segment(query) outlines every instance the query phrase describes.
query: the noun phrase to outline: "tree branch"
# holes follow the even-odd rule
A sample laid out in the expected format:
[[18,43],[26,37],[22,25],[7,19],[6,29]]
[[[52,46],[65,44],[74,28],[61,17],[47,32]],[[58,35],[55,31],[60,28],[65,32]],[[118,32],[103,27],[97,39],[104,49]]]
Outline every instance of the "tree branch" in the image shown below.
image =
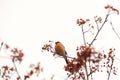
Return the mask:
[[89,76],[97,70],[97,67],[95,70],[90,72],[88,75]]
[[90,47],[96,39],[99,33],[100,32],[107,21],[109,14],[109,12],[106,16],[106,17],[103,23],[99,29],[98,30],[95,36],[90,44]]
[[23,80],[22,79],[20,75],[16,66],[14,58],[13,57],[12,61],[16,71],[18,76],[19,80]]
[[[110,71],[108,73],[108,79],[107,80],[111,79],[110,78],[110,76],[112,68],[114,62],[114,58],[111,58],[112,61]],[[113,54],[114,54],[114,53],[113,52]]]
[[120,41],[120,37],[114,28],[112,22],[110,20],[110,22],[112,29],[116,35],[119,39]]
[[85,59],[85,64],[86,70],[85,68],[87,80],[89,80],[88,72],[87,65],[87,61]]
[[85,34],[83,27],[83,24],[82,27],[82,32],[84,44],[86,46]]

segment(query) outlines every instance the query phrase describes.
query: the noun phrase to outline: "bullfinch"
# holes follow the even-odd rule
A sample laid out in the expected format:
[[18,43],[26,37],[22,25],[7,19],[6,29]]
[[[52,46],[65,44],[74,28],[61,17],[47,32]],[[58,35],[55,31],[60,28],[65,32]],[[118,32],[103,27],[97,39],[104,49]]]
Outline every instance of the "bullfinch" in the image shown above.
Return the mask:
[[63,57],[65,60],[68,65],[67,55],[66,57],[67,53],[64,46],[63,45],[63,44],[58,41],[56,42],[55,43],[55,51],[58,55],[63,56]]

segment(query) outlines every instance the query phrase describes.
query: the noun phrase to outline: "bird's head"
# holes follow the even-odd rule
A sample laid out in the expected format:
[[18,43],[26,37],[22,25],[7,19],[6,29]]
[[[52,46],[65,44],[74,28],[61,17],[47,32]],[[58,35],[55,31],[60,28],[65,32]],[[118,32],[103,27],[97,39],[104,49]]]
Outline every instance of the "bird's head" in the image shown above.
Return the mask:
[[56,43],[55,41],[55,44],[60,43],[58,40]]

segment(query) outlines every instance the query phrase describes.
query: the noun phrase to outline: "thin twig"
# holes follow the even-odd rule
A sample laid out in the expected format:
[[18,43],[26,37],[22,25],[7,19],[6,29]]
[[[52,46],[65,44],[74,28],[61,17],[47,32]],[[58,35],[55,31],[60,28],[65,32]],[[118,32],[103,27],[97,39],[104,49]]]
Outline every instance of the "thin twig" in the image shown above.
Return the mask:
[[89,32],[91,28],[90,28],[87,30],[83,32],[85,33]]
[[0,51],[1,51],[3,44],[3,42],[2,42],[0,47]]
[[106,17],[103,23],[97,32],[95,36],[90,44],[90,47],[96,39],[99,33],[100,32],[107,21],[109,14],[109,12],[106,16]]
[[95,22],[97,26],[97,30],[99,30],[99,27],[97,22],[95,20]]
[[[91,71],[90,60],[89,62],[89,68]],[[91,73],[91,80],[93,80],[93,77]],[[90,74],[86,75],[89,76],[89,75]]]
[[16,66],[15,61],[16,60],[12,59],[13,64],[17,73],[18,76],[20,80],[22,80],[21,76],[20,75]]
[[[110,78],[110,75],[112,70],[113,62],[114,64],[114,59],[112,59],[111,67],[109,72],[108,73],[108,79],[107,80],[111,79]],[[114,52],[113,53],[114,55]]]
[[119,39],[120,41],[120,37],[114,28],[112,22],[110,20],[110,22],[112,29],[116,35]]
[[82,26],[82,31],[83,37],[84,45],[86,46],[85,34],[83,33],[85,33],[83,28],[83,24]]
[[82,79],[82,80],[86,80],[87,79],[83,78],[81,73],[79,73],[79,74]]
[[109,80],[112,68],[113,62],[115,60],[112,60],[112,62],[110,70],[108,73],[108,79],[106,80]]
[[95,70],[90,72],[88,75],[89,76],[97,70],[96,68]]
[[53,74],[50,78],[50,80],[53,80],[55,75]]
[[89,80],[88,72],[87,65],[87,61],[85,59],[85,65],[86,69],[85,70],[87,78],[87,80]]

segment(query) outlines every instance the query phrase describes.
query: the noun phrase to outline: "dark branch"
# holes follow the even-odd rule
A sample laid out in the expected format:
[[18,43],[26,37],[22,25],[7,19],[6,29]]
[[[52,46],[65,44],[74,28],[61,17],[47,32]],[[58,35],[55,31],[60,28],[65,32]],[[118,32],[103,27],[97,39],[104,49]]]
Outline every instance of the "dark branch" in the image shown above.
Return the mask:
[[97,32],[95,36],[90,44],[90,47],[96,39],[99,33],[100,32],[107,21],[109,14],[109,12],[106,16],[106,17],[103,23]]

